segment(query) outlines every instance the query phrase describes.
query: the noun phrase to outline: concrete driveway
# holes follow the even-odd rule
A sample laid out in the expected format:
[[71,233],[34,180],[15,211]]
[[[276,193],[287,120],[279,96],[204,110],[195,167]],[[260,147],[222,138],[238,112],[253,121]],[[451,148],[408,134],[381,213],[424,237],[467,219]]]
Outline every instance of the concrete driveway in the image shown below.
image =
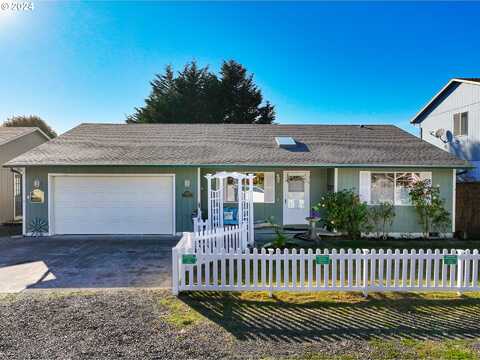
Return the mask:
[[178,237],[166,236],[56,236],[54,237],[22,238],[0,237],[0,292],[17,292],[26,289],[69,289],[139,287],[171,287],[171,249],[178,241]]

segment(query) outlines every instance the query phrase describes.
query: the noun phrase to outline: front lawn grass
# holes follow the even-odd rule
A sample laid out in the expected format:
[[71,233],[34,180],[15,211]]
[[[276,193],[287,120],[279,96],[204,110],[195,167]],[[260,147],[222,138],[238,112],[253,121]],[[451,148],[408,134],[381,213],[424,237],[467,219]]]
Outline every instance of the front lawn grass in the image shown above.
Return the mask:
[[[368,343],[369,351],[368,359],[377,360],[391,360],[395,359],[406,360],[474,360],[479,359],[479,354],[473,349],[474,341],[462,340],[432,341],[406,340],[397,341],[387,340],[375,340]],[[352,352],[351,353],[334,355],[326,354],[316,354],[314,353],[306,354],[300,357],[294,357],[290,359],[295,360],[356,360],[365,359],[365,355]]]
[[191,325],[195,325],[205,320],[203,316],[199,312],[188,306],[183,302],[178,300],[176,297],[167,295],[158,301],[159,305],[167,310],[162,312],[161,313],[161,317],[167,322],[177,327],[181,328],[186,327]]
[[341,343],[360,340],[365,348],[361,356],[354,351],[347,349],[343,352],[341,347],[328,352],[313,352],[300,355],[298,359],[336,359],[340,360],[355,359],[479,359],[477,338],[480,337],[480,293],[470,293],[459,296],[449,293],[374,293],[365,299],[360,293],[344,292],[302,293],[278,292],[271,297],[266,292],[245,292],[241,293],[193,293],[182,295],[178,301],[182,301],[200,313],[207,319],[222,326],[240,340],[258,339],[276,341]]

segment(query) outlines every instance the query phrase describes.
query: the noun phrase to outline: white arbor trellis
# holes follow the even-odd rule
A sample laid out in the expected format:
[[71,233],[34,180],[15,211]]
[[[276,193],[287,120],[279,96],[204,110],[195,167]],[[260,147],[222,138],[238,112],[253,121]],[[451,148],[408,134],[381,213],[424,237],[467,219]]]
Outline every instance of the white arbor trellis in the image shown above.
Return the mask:
[[245,174],[237,172],[220,172],[213,175],[208,173],[205,177],[208,182],[208,217],[204,222],[200,218],[194,219],[194,231],[214,230],[225,226],[224,211],[225,197],[227,182],[229,178],[233,179],[237,194],[236,201],[238,205],[237,210],[236,223],[231,224],[238,225],[240,229],[244,229],[246,238],[248,244],[253,244],[254,240],[253,211],[253,180],[255,176],[252,174]]

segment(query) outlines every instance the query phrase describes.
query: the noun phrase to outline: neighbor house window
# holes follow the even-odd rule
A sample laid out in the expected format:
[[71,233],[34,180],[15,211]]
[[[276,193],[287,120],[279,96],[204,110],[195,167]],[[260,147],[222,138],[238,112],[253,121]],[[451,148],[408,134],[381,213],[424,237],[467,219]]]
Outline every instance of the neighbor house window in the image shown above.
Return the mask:
[[386,202],[396,205],[411,205],[409,194],[411,187],[419,180],[431,179],[431,172],[374,172],[360,171],[360,196],[361,200],[366,202],[371,205],[377,205],[381,203]]
[[[274,203],[275,196],[274,195],[274,185],[275,177],[274,172],[256,172],[253,181],[253,203]],[[237,180],[229,177],[225,180],[224,194],[224,198],[226,202],[238,202]],[[246,178],[243,182],[244,189],[248,191],[248,181]]]
[[468,112],[463,112],[461,113],[456,113],[453,115],[454,127],[454,136],[468,135]]

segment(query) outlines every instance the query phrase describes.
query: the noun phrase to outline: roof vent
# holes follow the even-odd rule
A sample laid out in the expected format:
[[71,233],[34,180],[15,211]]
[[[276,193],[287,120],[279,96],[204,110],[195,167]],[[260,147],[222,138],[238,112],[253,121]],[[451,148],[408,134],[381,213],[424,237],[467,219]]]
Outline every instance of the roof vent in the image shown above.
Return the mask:
[[279,147],[293,147],[297,145],[296,140],[291,137],[275,137],[276,142]]

